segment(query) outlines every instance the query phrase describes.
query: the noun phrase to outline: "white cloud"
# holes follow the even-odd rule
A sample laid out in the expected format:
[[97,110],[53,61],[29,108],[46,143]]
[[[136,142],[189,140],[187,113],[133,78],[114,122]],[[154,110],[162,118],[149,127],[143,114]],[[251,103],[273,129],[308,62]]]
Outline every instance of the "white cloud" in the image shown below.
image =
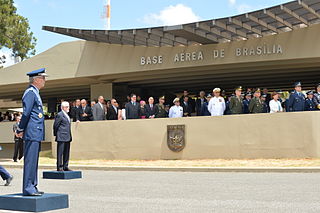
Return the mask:
[[256,8],[248,4],[244,4],[244,3],[241,4],[236,1],[238,0],[228,0],[229,5],[233,8],[236,9],[238,13],[244,13],[252,11],[256,9]]
[[237,9],[238,13],[244,13],[249,12],[254,10],[256,9],[252,6],[247,4],[239,4],[241,5],[237,5]]
[[155,26],[162,25],[173,25],[182,24],[199,21],[200,17],[195,14],[191,8],[182,4],[178,4],[174,6],[172,5],[171,5],[165,8],[158,13],[153,13],[145,15],[143,19],[143,22],[150,25],[157,25]]
[[232,5],[232,6],[236,4],[236,0],[228,0],[230,5]]

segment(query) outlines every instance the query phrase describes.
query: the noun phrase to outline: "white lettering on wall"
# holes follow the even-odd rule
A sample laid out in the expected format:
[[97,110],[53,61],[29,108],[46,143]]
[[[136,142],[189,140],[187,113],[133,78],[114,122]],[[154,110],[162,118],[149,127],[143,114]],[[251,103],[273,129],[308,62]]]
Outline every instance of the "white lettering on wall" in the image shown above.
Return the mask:
[[174,59],[173,58],[174,63],[179,62],[183,62],[196,61],[203,60],[204,58],[202,51],[198,51],[200,52],[189,52],[185,53],[185,52],[175,54]]
[[271,45],[264,44],[264,45],[254,47],[250,47],[236,48],[235,50],[235,54],[237,57],[242,56],[246,56],[263,55],[267,55],[282,54],[283,52],[282,46],[277,44]]
[[219,49],[221,50],[213,50],[213,58],[215,59],[220,58],[224,58],[225,54],[225,50],[223,49]]
[[[265,44],[254,46],[246,46],[229,50],[221,49],[213,49],[211,53],[212,55],[210,58],[214,60],[217,59],[224,59],[229,51],[234,52],[235,56],[238,57],[262,56],[283,54],[283,49],[281,45],[277,44],[267,44],[263,43]],[[201,51],[195,51],[191,52],[182,52],[174,54],[173,58],[173,62],[176,63],[195,62],[204,60],[204,53]],[[140,66],[149,65],[155,65],[163,63],[163,55],[155,55],[153,56],[142,56],[140,59]]]
[[162,64],[163,60],[163,59],[162,55],[158,55],[160,56],[153,56],[149,57],[151,56],[146,57],[142,56],[140,59],[140,65],[149,65],[154,64],[152,65],[158,64]]

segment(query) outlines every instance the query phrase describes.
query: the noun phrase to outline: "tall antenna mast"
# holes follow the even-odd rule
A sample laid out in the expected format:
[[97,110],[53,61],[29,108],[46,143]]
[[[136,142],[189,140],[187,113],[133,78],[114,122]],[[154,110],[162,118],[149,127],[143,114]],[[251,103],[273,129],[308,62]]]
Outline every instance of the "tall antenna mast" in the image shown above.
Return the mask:
[[110,1],[112,0],[106,0],[106,3],[104,7],[105,7],[105,13],[104,18],[106,19],[106,23],[105,28],[106,30],[110,30],[111,26],[110,20],[111,18],[111,5]]

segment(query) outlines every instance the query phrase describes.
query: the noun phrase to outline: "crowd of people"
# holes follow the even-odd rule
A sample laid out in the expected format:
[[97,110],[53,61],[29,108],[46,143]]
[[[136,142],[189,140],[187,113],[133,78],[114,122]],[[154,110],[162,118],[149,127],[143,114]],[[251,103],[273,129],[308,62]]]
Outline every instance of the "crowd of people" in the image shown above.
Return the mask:
[[16,121],[17,117],[22,115],[20,114],[22,113],[16,112],[11,112],[7,111],[3,113],[1,111],[0,113],[0,122],[5,122]]
[[[141,98],[135,94],[128,95],[127,100],[120,108],[117,99],[105,100],[103,96],[98,97],[97,101],[92,101],[89,103],[84,99],[78,99],[73,102],[69,103],[63,100],[58,107],[58,111],[63,109],[63,104],[67,104],[71,106],[68,112],[71,121],[76,122],[89,121],[110,120],[146,119],[188,117],[193,116],[218,116],[234,114],[265,113],[293,112],[298,111],[309,111],[320,110],[320,84],[316,85],[316,92],[310,91],[306,92],[306,98],[302,91],[301,83],[297,82],[294,86],[294,90],[287,99],[280,97],[281,91],[274,91],[270,93],[266,88],[264,90],[248,88],[244,92],[241,86],[236,88],[231,96],[226,97],[220,88],[213,89],[212,93],[207,94],[202,90],[196,99],[190,97],[188,91],[184,91],[182,96],[174,98],[171,106],[165,104],[166,100],[164,96],[159,97],[156,104],[154,97],[149,97],[147,101],[141,100]],[[0,122],[12,121],[16,121],[13,125],[13,130],[15,145],[13,160],[17,163],[23,156],[23,139],[16,133],[21,117],[21,113],[12,113],[6,112],[0,115]]]
[[[316,90],[306,92],[306,98],[302,91],[301,83],[297,82],[294,86],[294,91],[291,93],[289,98],[285,99],[280,97],[281,91],[276,91],[270,92],[265,87],[264,90],[248,88],[244,91],[241,86],[237,87],[232,95],[227,97],[220,88],[213,89],[212,93],[207,94],[202,90],[196,98],[190,96],[188,91],[184,91],[182,96],[174,98],[171,104],[166,104],[167,101],[165,96],[161,96],[156,101],[154,97],[149,97],[146,101],[141,99],[141,97],[134,94],[127,96],[127,101],[120,106],[116,99],[106,100],[101,96],[97,99],[89,102],[84,99],[78,99],[70,103],[70,110],[69,115],[73,122],[104,120],[116,120],[139,119],[168,118],[198,116],[218,116],[234,114],[265,113],[290,112],[295,111],[311,111],[320,109],[320,84],[316,85]],[[7,112],[2,114],[0,111],[0,122],[11,121],[15,121],[22,113],[11,113]],[[61,109],[60,105],[57,107],[58,113]],[[47,114],[45,118],[50,118]],[[54,119],[54,114],[50,117]]]
[[70,116],[73,121],[77,121],[116,120],[139,119],[169,118],[199,116],[218,116],[234,114],[265,113],[291,112],[296,111],[311,111],[320,109],[320,84],[316,85],[316,92],[310,91],[306,92],[306,98],[302,91],[301,83],[297,82],[294,86],[294,90],[288,99],[284,99],[280,97],[281,91],[277,91],[269,92],[265,87],[264,90],[248,88],[245,92],[241,86],[236,88],[231,96],[226,97],[220,88],[213,89],[212,93],[207,94],[202,90],[197,98],[191,98],[188,91],[184,91],[182,97],[175,97],[171,105],[165,105],[166,100],[164,96],[159,97],[157,104],[154,97],[149,97],[147,101],[141,100],[140,96],[133,94],[127,97],[127,101],[120,107],[116,99],[106,100],[101,96],[95,101],[91,101],[89,105],[86,99],[78,99],[71,103]]

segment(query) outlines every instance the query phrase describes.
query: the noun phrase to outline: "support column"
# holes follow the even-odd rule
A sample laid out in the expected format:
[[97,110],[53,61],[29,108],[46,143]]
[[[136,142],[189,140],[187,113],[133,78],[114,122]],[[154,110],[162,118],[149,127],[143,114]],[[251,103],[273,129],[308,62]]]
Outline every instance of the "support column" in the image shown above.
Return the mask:
[[99,84],[95,84],[90,86],[90,96],[91,100],[95,100],[99,98],[98,97],[102,95],[106,100],[110,100],[113,96],[113,84],[111,83],[103,83]]

